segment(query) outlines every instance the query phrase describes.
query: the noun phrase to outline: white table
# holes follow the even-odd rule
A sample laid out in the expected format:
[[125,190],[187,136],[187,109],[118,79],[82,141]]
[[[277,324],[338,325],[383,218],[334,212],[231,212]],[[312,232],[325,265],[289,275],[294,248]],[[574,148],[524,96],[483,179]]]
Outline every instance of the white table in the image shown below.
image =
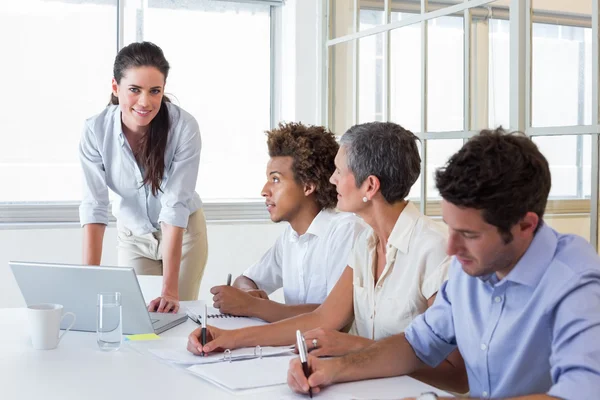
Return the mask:
[[[307,399],[307,396],[293,394],[286,385],[277,386],[250,393],[233,394],[175,367],[141,354],[124,344],[118,352],[102,352],[97,347],[95,333],[70,332],[65,335],[56,350],[34,350],[31,346],[27,331],[26,309],[17,309],[0,309],[0,399],[75,399],[104,400],[123,399],[166,400],[199,398],[204,399]],[[335,385],[316,395],[315,399],[337,399],[350,398],[349,392],[359,398],[393,399],[416,395],[431,390],[444,394],[409,377],[397,377]],[[190,331],[196,328],[195,324],[189,321],[161,334],[165,337],[186,337]]]

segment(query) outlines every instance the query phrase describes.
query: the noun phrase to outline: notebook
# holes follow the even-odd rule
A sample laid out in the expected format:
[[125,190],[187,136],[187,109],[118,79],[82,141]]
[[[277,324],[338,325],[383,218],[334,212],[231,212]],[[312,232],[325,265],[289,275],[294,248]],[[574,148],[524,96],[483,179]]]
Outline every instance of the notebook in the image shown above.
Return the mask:
[[212,353],[205,356],[198,356],[191,353],[184,347],[173,348],[173,346],[158,348],[152,348],[148,350],[152,354],[166,361],[176,364],[186,364],[190,365],[201,364],[208,364],[220,362],[237,361],[247,359],[285,355],[293,355],[294,346],[263,347],[257,346],[254,348],[243,348],[231,350],[227,350],[222,353]]
[[[255,318],[234,316],[229,314],[224,314],[214,307],[207,307],[207,319],[209,319],[208,324],[221,329],[237,329],[252,326],[259,326],[267,323],[261,319]],[[203,305],[195,307],[186,307],[186,312],[191,320],[199,324],[202,322]]]
[[257,358],[233,362],[196,365],[187,368],[187,371],[225,389],[233,392],[283,384],[287,383],[287,372],[290,360],[298,356],[282,356],[278,357],[273,357]]

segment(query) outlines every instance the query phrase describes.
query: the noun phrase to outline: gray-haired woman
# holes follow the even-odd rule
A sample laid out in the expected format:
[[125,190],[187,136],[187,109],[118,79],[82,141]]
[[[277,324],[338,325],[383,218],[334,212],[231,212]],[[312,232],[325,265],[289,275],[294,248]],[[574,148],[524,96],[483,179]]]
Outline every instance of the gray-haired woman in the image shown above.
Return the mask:
[[[203,348],[199,343],[196,330],[189,337],[188,350],[197,354],[218,349],[262,345],[283,345],[294,343],[296,330],[301,329],[313,356],[336,356],[359,350],[380,339],[403,332],[413,319],[431,305],[439,288],[446,278],[449,260],[445,253],[446,233],[441,227],[424,215],[405,198],[420,174],[420,158],[417,146],[418,138],[411,132],[394,123],[373,122],[352,127],[341,137],[341,145],[335,160],[336,169],[330,180],[336,186],[338,194],[338,210],[359,214],[370,227],[356,238],[347,266],[341,277],[322,305],[312,312],[265,326],[252,327],[229,331],[209,327],[211,339]],[[440,388],[465,393],[468,389],[466,371],[460,354],[456,352],[437,368],[419,371],[415,376]],[[353,322],[352,334],[338,332]]]

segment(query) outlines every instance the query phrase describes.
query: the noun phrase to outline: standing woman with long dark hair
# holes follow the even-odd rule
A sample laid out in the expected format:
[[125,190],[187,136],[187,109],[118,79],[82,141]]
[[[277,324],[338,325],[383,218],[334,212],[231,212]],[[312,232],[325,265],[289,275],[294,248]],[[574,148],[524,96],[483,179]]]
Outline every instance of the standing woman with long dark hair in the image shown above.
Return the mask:
[[127,45],[116,56],[113,72],[111,102],[102,112],[86,121],[80,144],[80,156],[84,179],[83,199],[80,208],[80,222],[83,227],[83,263],[87,265],[99,265],[101,261],[103,238],[108,219],[109,189],[115,193],[112,211],[117,220],[118,236],[118,265],[133,267],[138,275],[163,275],[161,295],[149,304],[149,311],[178,312],[180,300],[197,300],[200,283],[207,260],[207,247],[206,225],[201,201],[195,190],[200,159],[201,139],[198,124],[190,114],[171,103],[164,93],[166,81],[170,67],[161,49],[153,43],[141,42]]

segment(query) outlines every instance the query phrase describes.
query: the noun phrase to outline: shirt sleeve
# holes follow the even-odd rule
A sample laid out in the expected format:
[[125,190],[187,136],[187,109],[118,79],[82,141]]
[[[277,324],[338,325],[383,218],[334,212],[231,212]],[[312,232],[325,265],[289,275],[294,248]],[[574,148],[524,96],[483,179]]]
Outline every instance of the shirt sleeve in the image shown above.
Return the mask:
[[166,172],[167,178],[161,198],[161,210],[159,215],[158,222],[164,222],[168,224],[182,228],[186,228],[191,211],[189,207],[195,194],[195,190],[198,176],[201,148],[201,138],[198,124],[193,118],[180,128],[184,130],[181,135],[181,142],[177,145],[172,163],[168,172]]
[[428,242],[428,250],[425,256],[425,266],[424,275],[421,286],[421,292],[424,298],[427,299],[431,298],[436,293],[437,293],[444,281],[446,281],[448,276],[448,271],[451,259],[445,252],[446,245],[446,241],[445,237],[440,237],[436,239]]
[[332,233],[333,237],[330,244],[331,249],[328,255],[329,259],[328,265],[329,271],[327,278],[327,294],[329,294],[336,284],[348,264],[348,260],[355,241],[358,235],[364,230],[364,226],[359,222],[353,219],[350,219],[341,225]]
[[576,277],[577,283],[573,285],[566,295],[556,307],[553,330],[552,353],[550,359],[553,386],[549,390],[548,395],[566,400],[590,400],[598,398],[598,390],[600,384],[600,274],[596,271],[588,272]]
[[108,221],[109,196],[105,170],[102,157],[99,150],[96,137],[86,121],[82,134],[79,147],[79,157],[82,170],[83,186],[82,200],[79,209],[80,222],[81,226],[92,223],[99,223],[107,225]]
[[457,347],[452,312],[452,305],[451,300],[448,295],[449,291],[448,285],[451,283],[451,279],[442,284],[434,303],[426,312],[415,318],[405,331],[405,336],[415,352],[418,358],[431,367],[437,366]]
[[246,270],[243,274],[246,277],[253,280],[259,289],[263,290],[268,294],[272,293],[283,286],[282,271],[283,235],[280,235],[274,245],[262,257],[259,261]]

